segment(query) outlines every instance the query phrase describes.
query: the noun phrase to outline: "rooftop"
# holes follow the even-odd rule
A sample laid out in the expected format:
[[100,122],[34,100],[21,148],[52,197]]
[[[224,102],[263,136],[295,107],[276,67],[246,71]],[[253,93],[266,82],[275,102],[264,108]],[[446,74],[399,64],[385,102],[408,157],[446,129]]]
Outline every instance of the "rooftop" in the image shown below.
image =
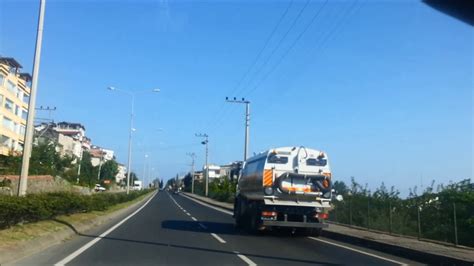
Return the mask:
[[57,125],[60,127],[78,128],[83,128],[81,129],[86,130],[84,126],[82,124],[78,123],[71,123],[63,121],[64,122],[59,122]]
[[22,68],[21,64],[13,58],[11,57],[0,57],[0,63],[8,64],[9,66],[18,68]]
[[19,76],[20,74],[20,78],[24,79],[27,83],[28,82],[32,80],[32,76],[28,73],[20,73]]

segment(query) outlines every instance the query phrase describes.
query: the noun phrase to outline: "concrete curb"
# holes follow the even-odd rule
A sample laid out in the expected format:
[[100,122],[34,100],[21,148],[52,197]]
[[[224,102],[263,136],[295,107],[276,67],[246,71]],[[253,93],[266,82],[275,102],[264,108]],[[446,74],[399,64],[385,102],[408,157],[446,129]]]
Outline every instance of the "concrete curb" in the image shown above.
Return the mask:
[[[460,265],[473,265],[474,262],[460,258],[451,257],[446,255],[430,253],[428,252],[417,250],[391,244],[385,243],[371,239],[339,233],[334,231],[323,230],[322,236],[339,241],[365,247],[386,253],[405,258],[429,264],[434,264],[441,265],[439,264]],[[233,212],[233,208],[225,205],[229,203],[221,203],[209,198],[188,193],[183,193],[185,195],[201,201],[213,206],[228,210]]]
[[131,212],[156,194],[155,192],[148,195],[140,201],[129,206],[111,213],[98,217],[95,219],[72,225],[66,225],[66,227],[56,232],[51,232],[30,241],[25,241],[24,243],[20,243],[11,248],[5,249],[0,249],[0,265],[10,264],[46,249],[54,245],[59,244],[68,239],[80,233],[84,233],[93,228],[113,221],[116,218],[124,214]]

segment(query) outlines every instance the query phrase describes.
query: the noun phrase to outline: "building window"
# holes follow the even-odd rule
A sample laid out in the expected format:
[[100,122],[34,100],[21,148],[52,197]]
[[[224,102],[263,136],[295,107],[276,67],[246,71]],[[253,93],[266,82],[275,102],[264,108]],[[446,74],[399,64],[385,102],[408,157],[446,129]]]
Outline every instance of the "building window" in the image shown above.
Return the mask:
[[3,86],[4,81],[5,77],[4,76],[0,74],[0,86]]
[[10,72],[9,70],[10,74],[15,74],[13,75],[17,74],[17,68],[15,67],[10,67]]
[[15,95],[16,95],[17,91],[17,87],[16,86],[13,82],[8,80],[7,83],[7,89]]
[[9,147],[10,149],[11,145],[11,139],[6,136],[2,135],[0,135],[0,145],[5,147]]
[[25,104],[29,104],[29,95],[25,93],[23,96],[23,99],[22,99]]
[[13,124],[13,128],[14,130],[13,131],[18,134],[19,134],[20,130],[19,124],[18,124],[14,122]]
[[24,109],[22,109],[21,116],[22,119],[27,120],[27,118],[28,112]]
[[18,90],[16,95],[18,99],[22,100],[23,98],[23,93],[21,89]]
[[14,111],[14,105],[13,101],[12,101],[7,98],[6,99],[4,106],[5,108],[6,109],[13,113]]
[[7,118],[8,117],[3,117],[3,119],[2,123],[3,127],[8,129],[12,131],[14,131],[14,126],[13,121]]
[[20,127],[19,134],[23,136],[25,135],[26,129],[25,125],[20,125]]

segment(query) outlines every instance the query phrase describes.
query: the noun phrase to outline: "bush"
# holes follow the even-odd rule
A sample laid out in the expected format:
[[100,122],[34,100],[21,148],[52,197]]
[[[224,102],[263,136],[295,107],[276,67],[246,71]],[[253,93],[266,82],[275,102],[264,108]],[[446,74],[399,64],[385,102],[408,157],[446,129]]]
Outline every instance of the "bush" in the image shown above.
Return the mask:
[[213,180],[209,185],[209,197],[210,197],[219,201],[233,203],[234,201],[235,194],[236,190],[236,182],[231,181],[226,177],[222,177],[224,178],[218,178]]
[[125,192],[121,193],[99,193],[91,195],[82,195],[69,192],[60,192],[37,194],[33,194],[22,197],[0,195],[0,229],[7,228],[16,224],[34,222],[42,220],[51,219],[59,215],[67,215],[80,212],[103,211],[114,205],[133,200],[150,191],[146,189],[141,191],[132,191],[127,195]]

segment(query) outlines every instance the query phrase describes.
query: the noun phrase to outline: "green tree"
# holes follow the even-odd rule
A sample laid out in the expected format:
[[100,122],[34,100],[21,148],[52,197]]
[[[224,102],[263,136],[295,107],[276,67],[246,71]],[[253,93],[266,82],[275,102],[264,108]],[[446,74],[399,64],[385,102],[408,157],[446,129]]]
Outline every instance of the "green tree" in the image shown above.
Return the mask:
[[85,151],[84,150],[83,155],[81,162],[81,171],[79,179],[80,184],[87,185],[85,186],[93,187],[97,182],[98,167],[94,167],[91,162],[91,156],[89,152]]
[[184,190],[184,191],[189,192],[191,192],[192,188],[192,177],[191,173],[189,173],[183,178]]
[[115,181],[115,177],[118,173],[119,172],[118,167],[118,163],[114,160],[108,160],[110,161],[106,161],[101,167],[101,172],[100,174],[101,180],[110,180],[113,182]]
[[68,168],[70,167],[74,157],[68,156],[61,157],[59,153],[56,150],[56,146],[51,143],[43,143],[33,147],[30,161],[30,165],[29,174],[34,175],[42,175],[46,174],[53,175],[58,175],[64,172]]

